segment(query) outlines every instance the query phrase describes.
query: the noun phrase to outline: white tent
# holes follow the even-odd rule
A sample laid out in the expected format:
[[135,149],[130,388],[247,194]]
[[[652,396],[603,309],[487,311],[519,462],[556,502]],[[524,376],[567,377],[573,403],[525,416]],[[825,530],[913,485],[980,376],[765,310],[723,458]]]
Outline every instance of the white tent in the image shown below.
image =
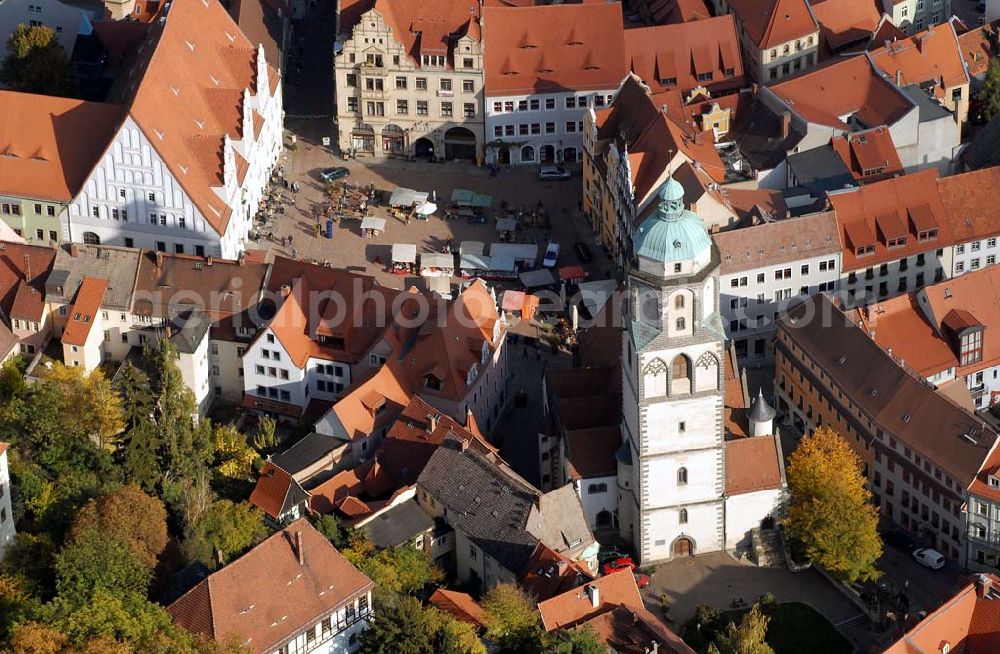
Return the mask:
[[363,219],[361,223],[361,230],[371,230],[381,232],[385,230],[386,220],[382,218],[368,216]]
[[392,244],[392,263],[416,263],[416,244]]
[[438,209],[437,205],[431,202],[423,202],[417,206],[415,210],[418,215],[424,216],[428,216],[434,213]]
[[555,280],[551,271],[547,269],[539,269],[522,273],[518,276],[521,282],[528,289],[554,285]]
[[429,196],[427,192],[421,192],[410,189],[399,187],[394,190],[390,197],[390,206],[397,207],[409,207],[417,204],[426,202]]
[[449,253],[440,253],[433,252],[429,253],[420,253],[420,263],[422,270],[433,268],[445,270],[453,269],[455,262],[454,255]]
[[484,253],[485,247],[483,242],[475,241],[461,241],[459,249],[459,254],[463,256],[470,254],[475,255],[481,255]]

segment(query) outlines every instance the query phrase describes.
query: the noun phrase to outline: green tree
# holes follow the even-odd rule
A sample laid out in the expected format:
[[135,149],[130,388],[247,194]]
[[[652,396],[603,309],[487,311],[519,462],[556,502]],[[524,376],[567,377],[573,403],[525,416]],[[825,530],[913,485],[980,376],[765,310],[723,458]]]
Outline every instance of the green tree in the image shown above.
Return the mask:
[[437,632],[435,654],[486,654],[485,646],[478,636],[474,626],[466,622],[460,621],[445,615]]
[[79,511],[71,531],[71,538],[89,531],[96,532],[107,538],[121,542],[148,568],[154,568],[168,541],[165,507],[159,499],[149,496],[136,486],[128,485],[110,494],[91,500]]
[[709,654],[774,654],[773,650],[767,643],[765,638],[770,618],[761,612],[759,604],[755,604],[748,612],[743,615],[738,626],[735,622],[730,622],[709,647]]
[[404,546],[375,551],[374,547],[361,530],[353,530],[354,534],[347,537],[350,541],[342,552],[347,559],[376,583],[376,592],[381,593],[394,593],[411,594],[443,578],[443,574],[426,553],[411,547]]
[[196,521],[184,545],[185,552],[190,560],[197,559],[208,565],[213,564],[215,552],[220,553],[225,561],[242,553],[262,540],[266,536],[268,531],[263,521],[263,514],[247,502],[235,504],[229,500],[219,500],[208,507]]
[[403,596],[383,603],[378,610],[374,612],[367,629],[359,636],[361,654],[433,654],[432,640],[433,634],[426,611],[415,598]]
[[215,427],[214,438],[215,455],[217,463],[216,469],[222,476],[232,479],[246,480],[250,478],[254,465],[260,458],[259,454],[247,444],[247,438],[233,424]]
[[546,635],[544,649],[544,654],[606,654],[608,647],[603,643],[595,630],[589,625],[585,625],[581,628],[570,630],[558,629]]
[[39,603],[30,591],[30,582],[22,576],[11,574],[1,574],[0,579],[0,643],[6,643],[10,641],[15,625],[23,623],[36,614],[39,608]]
[[260,451],[264,451],[272,449],[277,446],[276,429],[277,424],[275,420],[265,415],[258,421],[257,432],[254,438],[254,447]]
[[314,527],[338,549],[344,547],[347,543],[347,532],[335,515],[327,514],[319,517],[315,522]]
[[151,577],[150,570],[128,549],[115,540],[93,530],[89,530],[80,534],[64,547],[55,559],[56,577],[56,590],[59,597],[75,606],[87,604],[96,592],[102,591],[119,597],[131,593],[145,597]]
[[69,78],[70,67],[67,54],[56,38],[53,29],[45,26],[30,26],[20,23],[7,40],[7,55],[0,66],[0,79],[12,89],[17,91],[50,95],[67,95],[70,89]]
[[838,578],[849,583],[877,578],[876,562],[882,553],[882,542],[877,530],[878,510],[870,501],[871,494],[865,486],[860,460],[843,438],[829,428],[822,427],[802,440],[790,458],[786,474],[791,497],[786,524],[789,534],[803,544],[810,559]]
[[486,636],[504,648],[513,651],[534,651],[539,645],[541,638],[541,630],[538,611],[533,601],[517,585],[501,583],[487,592],[482,601],[483,619],[486,626]]
[[994,57],[990,60],[983,86],[979,92],[978,97],[982,103],[983,118],[987,121],[1000,114],[1000,58]]

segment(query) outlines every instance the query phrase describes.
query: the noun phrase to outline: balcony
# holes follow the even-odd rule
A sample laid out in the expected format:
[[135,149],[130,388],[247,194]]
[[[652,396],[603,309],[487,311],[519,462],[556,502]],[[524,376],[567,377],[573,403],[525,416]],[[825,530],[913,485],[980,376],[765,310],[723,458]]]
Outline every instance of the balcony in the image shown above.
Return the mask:
[[968,388],[973,399],[977,399],[983,396],[986,392],[986,388],[985,384],[981,383]]
[[385,77],[388,75],[388,69],[383,66],[367,62],[362,62],[359,66],[360,71],[363,75]]
[[388,99],[388,92],[383,89],[371,89],[363,88],[361,91],[361,98],[364,100],[373,100],[384,101]]

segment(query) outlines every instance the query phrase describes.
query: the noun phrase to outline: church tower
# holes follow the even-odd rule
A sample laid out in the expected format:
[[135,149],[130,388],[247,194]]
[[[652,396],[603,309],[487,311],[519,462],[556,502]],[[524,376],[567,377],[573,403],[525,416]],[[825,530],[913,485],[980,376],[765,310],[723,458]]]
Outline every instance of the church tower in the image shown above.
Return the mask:
[[670,177],[659,190],[659,205],[634,236],[635,260],[628,276],[622,348],[623,394],[623,444],[618,455],[619,524],[623,536],[631,539],[643,564],[685,555],[725,549],[724,518],[725,451],[723,421],[723,373],[724,332],[718,310],[720,257],[700,217],[684,208],[682,186]]

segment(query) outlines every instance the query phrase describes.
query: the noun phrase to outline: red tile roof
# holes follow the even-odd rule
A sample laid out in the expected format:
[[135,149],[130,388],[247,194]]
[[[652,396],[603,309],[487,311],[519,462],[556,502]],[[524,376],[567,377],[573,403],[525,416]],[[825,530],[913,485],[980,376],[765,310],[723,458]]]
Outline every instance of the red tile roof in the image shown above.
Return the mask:
[[108,280],[90,277],[85,277],[78,290],[73,304],[70,308],[66,326],[61,341],[66,344],[84,347],[108,287]]
[[478,628],[484,627],[482,606],[469,594],[442,588],[437,588],[428,600],[429,603],[450,614],[457,619],[471,624]]
[[726,480],[725,491],[730,496],[766,490],[772,490],[782,488],[784,481],[781,461],[776,436],[759,436],[755,437],[737,438],[726,441]]
[[870,40],[879,26],[881,15],[872,0],[824,0],[812,4],[811,9],[820,27],[821,37],[821,45],[827,53],[855,42]]
[[[831,146],[850,171],[855,180],[866,183],[903,173],[903,167],[888,127],[881,126],[865,131],[844,134],[831,139]],[[873,174],[873,171],[881,171]]]
[[[935,183],[939,174],[936,167],[866,185],[855,189],[828,193],[840,231],[843,250],[843,270],[849,272],[919,253],[951,245],[954,241],[946,211]],[[886,234],[883,230],[896,231],[905,230],[906,244],[888,249],[887,240],[894,237]],[[938,229],[936,238],[920,241],[917,233],[925,228],[917,228],[917,223]],[[858,256],[857,248],[874,247],[873,252]]]
[[933,26],[912,36],[885,45],[872,51],[871,55],[875,63],[885,74],[894,79],[899,75],[901,86],[931,82],[937,83],[935,90],[936,97],[944,97],[946,89],[969,83],[958,38],[952,24],[948,23]]
[[158,40],[133,65],[132,71],[140,76],[137,86],[123,89],[123,99],[129,106],[129,113],[211,227],[220,234],[225,232],[232,212],[217,192],[223,177],[223,144],[226,136],[238,141],[242,126],[242,95],[245,88],[261,96],[271,96],[276,89],[280,76],[271,65],[267,66],[268,87],[261,89],[257,73],[258,50],[244,35],[220,3],[197,0],[174,0],[167,10],[162,28],[153,28],[148,38]]
[[5,453],[9,446],[9,444],[4,442],[0,442],[0,456],[1,456]]
[[124,108],[117,105],[2,90],[0,94],[0,194],[42,200],[67,203],[75,197],[125,116]]
[[683,23],[704,20],[711,17],[711,13],[703,0],[638,0],[632,4],[633,9],[637,11],[647,23],[657,25]]
[[887,352],[891,350],[893,359],[924,377],[929,377],[947,368],[957,366],[957,358],[949,344],[938,335],[935,329],[924,317],[913,293],[886,300],[856,312],[858,319],[863,322],[867,331],[874,334],[874,340]]
[[731,0],[730,9],[739,19],[751,40],[761,49],[770,48],[816,32],[818,27],[807,0]]
[[616,89],[627,71],[621,6],[616,3],[585,3],[519,7],[487,7],[484,11],[484,38],[490,44],[485,53],[485,83],[487,96],[550,93],[554,92]]
[[298,483],[285,471],[270,461],[266,461],[263,466],[257,482],[250,497],[249,502],[260,509],[267,515],[273,519],[278,519],[285,510],[289,494],[297,490],[301,497],[305,495]]
[[611,426],[599,426],[568,431],[566,435],[566,457],[570,476],[574,479],[584,479],[617,475],[617,462],[614,455],[623,443],[620,428],[616,425]]
[[867,54],[843,59],[837,59],[767,88],[788,104],[792,110],[807,121],[841,129],[851,129],[841,118],[847,116],[855,117],[867,126],[891,125],[914,108],[912,102],[891,82],[884,78]]
[[593,576],[585,565],[571,560],[539,541],[524,571],[518,579],[519,586],[537,602],[546,600],[556,595],[561,594],[592,580]]
[[[981,270],[964,274],[956,278],[926,287],[921,293],[926,296],[926,304],[939,332],[946,338],[952,338],[957,335],[947,331],[957,331],[976,324],[987,326],[988,332],[995,333],[1000,330],[1000,268],[990,266]],[[982,361],[968,366],[957,366],[956,375],[964,375],[970,370],[979,370],[1000,364],[1000,338],[986,337],[983,341]]]
[[[16,302],[25,282],[32,288],[44,297],[45,281],[53,265],[56,251],[48,247],[2,242],[0,246],[0,307],[9,317],[30,318],[20,315],[14,317],[13,313],[20,313],[25,304]],[[1,163],[4,157],[0,157]]]
[[[396,39],[419,68],[421,54],[449,55],[453,35],[467,36],[479,41],[480,6],[478,2],[466,3],[443,0],[377,0],[373,8],[384,17]],[[357,10],[351,3],[351,18]],[[449,56],[449,65],[453,64]]]
[[[1000,588],[1000,578],[992,574],[974,575],[974,581],[963,588],[953,597],[925,618],[882,654],[911,654],[940,652],[944,643],[950,644],[950,651],[974,654],[1000,651],[1000,603],[996,588]],[[990,593],[980,598],[976,585],[985,579],[992,589]]]
[[962,243],[1000,234],[1000,204],[996,200],[996,189],[1000,188],[1000,166],[996,166],[941,178],[936,181],[944,207],[947,220],[956,243]]
[[990,59],[997,54],[997,34],[1000,29],[1000,20],[993,23],[981,26],[962,34],[958,37],[961,54],[966,65],[969,75],[973,77],[984,75],[988,68]]
[[[256,546],[243,556],[210,575],[167,608],[176,623],[189,630],[219,641],[234,636],[254,654],[262,654],[273,651],[349,601],[371,590],[375,584],[353,566],[305,519],[299,519]],[[296,539],[301,534],[303,564],[299,563]]]
[[[692,22],[631,29],[626,31],[625,46],[629,67],[655,92],[676,87],[685,93],[700,85],[716,93],[740,88],[744,82],[743,69],[734,19],[730,14]],[[667,80],[676,80],[667,86],[660,83]],[[711,75],[708,80],[699,80],[699,76]]]

